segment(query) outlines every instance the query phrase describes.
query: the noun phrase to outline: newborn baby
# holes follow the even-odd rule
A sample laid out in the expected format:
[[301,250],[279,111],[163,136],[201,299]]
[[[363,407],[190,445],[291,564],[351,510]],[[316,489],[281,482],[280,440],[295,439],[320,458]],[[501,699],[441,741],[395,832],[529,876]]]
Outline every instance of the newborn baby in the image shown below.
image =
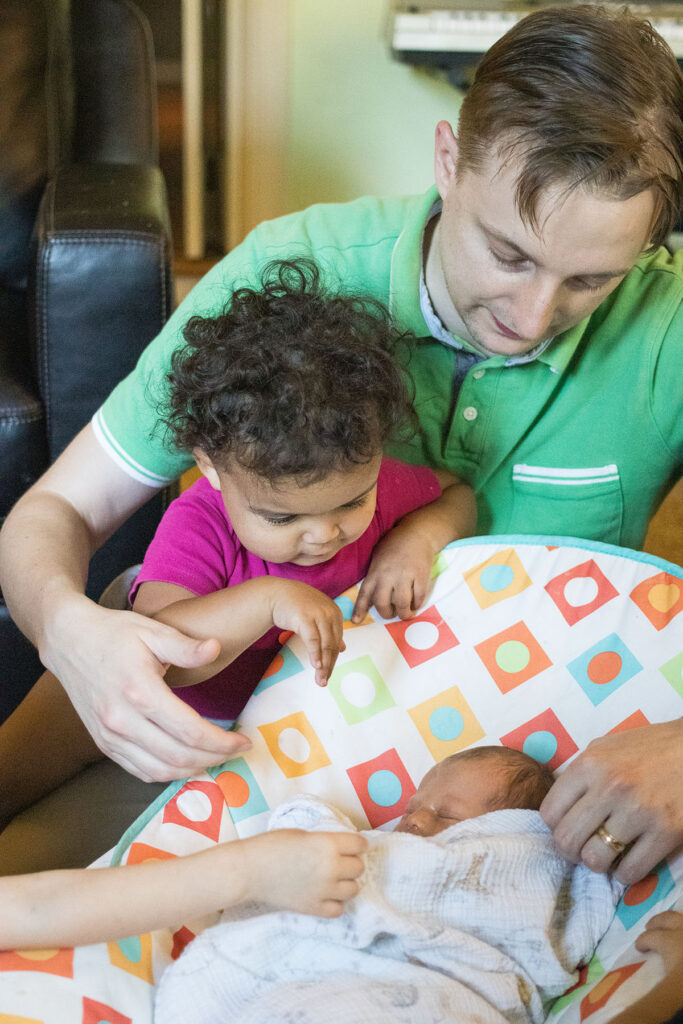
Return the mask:
[[[481,747],[455,754],[430,770],[409,802],[395,831],[367,830],[366,869],[361,890],[337,919],[322,919],[258,908],[254,917],[238,920],[235,915],[201,934],[165,973],[158,990],[155,1020],[160,1024],[227,1024],[291,1024],[518,1024],[544,1021],[551,1002],[575,982],[577,967],[588,961],[611,920],[621,889],[618,883],[565,860],[557,852],[537,810],[553,779],[550,771],[522,753],[498,747]],[[269,827],[320,830],[355,830],[344,815],[313,797],[298,796],[274,811]]]

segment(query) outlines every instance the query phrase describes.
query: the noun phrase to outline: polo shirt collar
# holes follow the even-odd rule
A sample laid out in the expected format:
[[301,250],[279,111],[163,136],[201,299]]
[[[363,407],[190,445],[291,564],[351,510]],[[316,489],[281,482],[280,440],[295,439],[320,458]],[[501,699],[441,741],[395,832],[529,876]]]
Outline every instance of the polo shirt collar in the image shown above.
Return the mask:
[[[392,255],[389,307],[393,317],[407,330],[420,337],[431,336],[430,328],[424,317],[420,301],[420,282],[422,274],[422,244],[424,228],[434,204],[440,201],[438,190],[433,186],[422,196],[415,198],[408,212],[405,225],[396,242]],[[545,364],[555,373],[561,373],[566,370],[591,318],[587,318],[577,325],[558,336],[535,357],[535,361]],[[491,366],[515,365],[519,359],[496,355],[484,360]],[[470,350],[464,343],[463,348]]]

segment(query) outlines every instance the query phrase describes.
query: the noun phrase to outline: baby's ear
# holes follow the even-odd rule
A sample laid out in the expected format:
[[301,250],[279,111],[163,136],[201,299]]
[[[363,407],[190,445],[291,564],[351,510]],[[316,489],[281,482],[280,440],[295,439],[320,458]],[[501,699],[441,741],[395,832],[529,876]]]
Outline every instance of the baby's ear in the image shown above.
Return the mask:
[[202,474],[206,477],[213,489],[220,491],[221,487],[220,478],[212,460],[204,451],[199,448],[194,448],[193,453],[197,466]]

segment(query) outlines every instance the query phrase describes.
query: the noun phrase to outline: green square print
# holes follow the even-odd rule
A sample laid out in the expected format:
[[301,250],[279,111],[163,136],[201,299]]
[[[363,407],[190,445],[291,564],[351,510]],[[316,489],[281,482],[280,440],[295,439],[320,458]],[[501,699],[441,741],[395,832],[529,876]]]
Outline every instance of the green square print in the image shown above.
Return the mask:
[[683,651],[669,661],[660,667],[660,671],[678,694],[683,698]]
[[347,723],[351,725],[363,721],[396,704],[371,657],[364,655],[336,667],[331,676],[327,687],[341,711]]

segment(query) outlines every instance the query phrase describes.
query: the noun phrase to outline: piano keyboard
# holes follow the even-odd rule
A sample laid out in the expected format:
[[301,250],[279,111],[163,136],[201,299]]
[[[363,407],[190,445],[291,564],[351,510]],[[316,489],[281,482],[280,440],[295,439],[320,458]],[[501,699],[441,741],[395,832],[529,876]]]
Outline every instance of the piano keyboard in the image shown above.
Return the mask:
[[[413,63],[421,52],[427,55],[465,53],[483,53],[519,20],[539,7],[553,6],[553,2],[522,3],[515,0],[492,0],[479,7],[474,0],[443,0],[437,8],[432,1],[428,4],[412,3],[398,3],[393,6],[390,21],[390,36],[392,49],[397,57],[410,54]],[[679,60],[683,58],[683,2],[629,4],[630,11],[647,19],[668,43]]]

